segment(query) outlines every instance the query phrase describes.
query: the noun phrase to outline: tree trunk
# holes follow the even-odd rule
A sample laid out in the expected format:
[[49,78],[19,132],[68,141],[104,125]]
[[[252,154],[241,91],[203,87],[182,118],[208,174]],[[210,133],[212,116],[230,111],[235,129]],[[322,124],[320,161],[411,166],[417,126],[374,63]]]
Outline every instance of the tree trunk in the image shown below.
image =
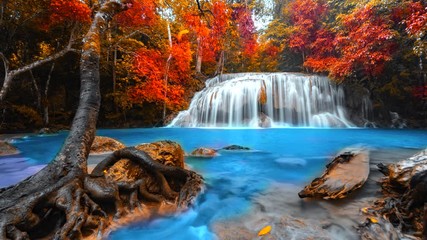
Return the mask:
[[34,91],[37,97],[37,110],[40,111],[41,109],[41,96],[37,82],[33,74],[32,70],[30,70],[29,73],[30,73],[30,77],[31,77],[34,88]]
[[[172,53],[170,53],[167,60],[166,65],[164,80],[165,87],[164,96],[163,112],[162,121],[164,125],[166,118],[167,97],[168,83],[168,81],[169,71],[172,58]],[[168,35],[170,51],[172,51],[172,40],[169,22],[167,24]]]
[[[110,215],[114,215],[115,219],[124,215],[126,206],[132,212],[134,208],[142,208],[138,198],[157,201],[174,200],[178,207],[184,208],[193,200],[195,195],[201,190],[202,178],[194,172],[177,167],[165,166],[153,160],[143,152],[133,148],[126,148],[115,152],[99,164],[91,175],[87,172],[87,159],[95,134],[97,117],[100,106],[99,72],[100,44],[101,29],[106,29],[107,23],[116,13],[125,9],[126,4],[122,4],[115,0],[106,0],[101,6],[94,18],[90,28],[83,40],[83,49],[80,62],[80,74],[81,84],[79,105],[68,136],[61,150],[50,164],[34,175],[15,185],[0,190],[0,239],[32,239],[37,238],[52,239],[79,239],[86,236],[100,236],[113,219]],[[105,176],[104,172],[122,158],[129,159],[143,169],[148,179],[143,178],[131,183],[118,182]],[[147,189],[147,181],[158,185],[159,193],[153,193]]]
[[44,127],[47,127],[49,124],[49,107],[48,92],[50,84],[51,77],[54,69],[55,67],[55,61],[52,65],[47,78],[44,91],[43,101],[42,106],[43,104],[43,121]]
[[202,59],[202,52],[201,41],[199,37],[197,40],[198,45],[196,57],[196,73],[201,73]]

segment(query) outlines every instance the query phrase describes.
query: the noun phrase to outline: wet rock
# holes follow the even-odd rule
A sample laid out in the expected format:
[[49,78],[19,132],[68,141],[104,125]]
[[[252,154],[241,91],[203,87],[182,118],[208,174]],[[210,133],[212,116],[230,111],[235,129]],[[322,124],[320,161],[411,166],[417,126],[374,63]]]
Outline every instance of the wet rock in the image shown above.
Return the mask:
[[195,157],[202,157],[211,158],[217,156],[217,151],[214,149],[202,147],[196,149],[191,152],[190,156]]
[[148,154],[155,160],[160,162],[165,165],[175,166],[179,167],[184,168],[184,152],[182,148],[178,143],[172,141],[164,140],[162,141],[157,141],[157,142],[141,144],[136,146],[135,147],[139,150],[145,151]]
[[403,239],[403,235],[395,229],[391,223],[386,219],[380,216],[371,217],[367,218],[365,222],[358,227],[358,231],[362,240],[398,240]]
[[403,128],[407,128],[406,120],[402,119],[398,113],[396,112],[390,112],[391,123],[390,127],[393,128],[397,128],[401,129]]
[[224,147],[221,149],[226,150],[250,150],[250,148],[237,145],[231,145],[229,146]]
[[56,130],[49,128],[45,127],[45,128],[40,129],[38,133],[39,134],[52,134],[57,132]]
[[369,175],[369,155],[368,151],[361,149],[345,149],[326,166],[327,168],[321,177],[315,179],[301,191],[298,194],[300,198],[310,197],[328,199],[336,199],[345,198],[350,193],[363,186]]
[[5,141],[0,141],[0,156],[5,156],[18,154],[19,152],[19,150],[11,144]]
[[91,152],[89,153],[99,153],[115,151],[121,149],[125,147],[126,146],[122,143],[112,138],[100,136],[96,136],[91,147]]
[[263,113],[261,113],[259,117],[258,124],[259,127],[266,128],[270,128],[272,125],[272,119],[270,117]]

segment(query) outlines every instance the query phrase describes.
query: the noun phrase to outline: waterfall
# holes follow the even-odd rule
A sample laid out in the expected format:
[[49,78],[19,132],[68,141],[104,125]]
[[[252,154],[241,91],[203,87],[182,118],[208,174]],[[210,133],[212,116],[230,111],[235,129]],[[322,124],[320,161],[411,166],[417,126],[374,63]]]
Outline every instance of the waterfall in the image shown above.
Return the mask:
[[331,83],[327,77],[292,73],[239,73],[237,74],[226,74],[215,77],[206,81],[206,87],[201,91],[195,94],[188,109],[179,113],[177,117],[171,122],[170,127],[350,127],[354,126],[346,117],[344,106],[344,94],[341,88]]

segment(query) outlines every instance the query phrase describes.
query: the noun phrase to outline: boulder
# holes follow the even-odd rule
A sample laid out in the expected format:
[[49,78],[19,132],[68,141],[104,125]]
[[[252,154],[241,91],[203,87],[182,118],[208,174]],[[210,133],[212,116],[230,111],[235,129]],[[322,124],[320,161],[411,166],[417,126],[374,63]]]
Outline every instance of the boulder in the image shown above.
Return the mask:
[[19,152],[19,150],[15,147],[9,143],[5,141],[0,141],[0,156],[5,156],[18,154]]
[[120,149],[125,148],[125,145],[122,143],[112,138],[100,136],[96,136],[91,147],[91,149],[90,153],[99,153],[115,151]]
[[237,150],[243,150],[247,151],[245,150],[250,150],[250,148],[237,145],[231,145],[229,146],[224,147],[221,149],[226,150],[234,150],[232,151]]
[[301,191],[298,194],[300,198],[311,197],[327,199],[336,199],[345,198],[350,193],[363,186],[368,177],[370,169],[369,168],[369,155],[368,151],[361,149],[346,149],[341,152],[325,167],[327,168],[321,177],[315,179]]
[[195,157],[204,157],[209,158],[217,156],[217,151],[214,149],[202,147],[196,149],[191,152],[190,156]]
[[160,162],[165,165],[175,166],[179,167],[184,168],[184,152],[182,148],[178,143],[172,141],[166,140],[161,141],[157,141],[157,142],[141,144],[136,146],[135,147],[139,150],[145,151],[148,154],[155,160]]

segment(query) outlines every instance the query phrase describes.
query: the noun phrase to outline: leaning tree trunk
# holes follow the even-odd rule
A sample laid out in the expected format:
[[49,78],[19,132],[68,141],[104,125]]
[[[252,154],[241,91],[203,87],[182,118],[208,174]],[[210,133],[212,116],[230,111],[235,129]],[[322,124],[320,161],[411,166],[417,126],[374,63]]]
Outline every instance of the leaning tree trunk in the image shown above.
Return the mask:
[[[62,148],[53,161],[39,172],[32,176],[13,186],[0,190],[0,239],[22,239],[37,238],[76,239],[86,236],[96,234],[100,235],[112,219],[112,214],[116,218],[122,216],[128,206],[131,212],[134,207],[140,207],[137,200],[142,197],[148,200],[174,199],[181,205],[188,204],[200,189],[201,177],[195,173],[184,169],[166,166],[161,166],[144,153],[132,148],[120,150],[100,163],[102,165],[95,169],[94,174],[87,174],[87,159],[95,134],[97,117],[100,106],[99,74],[100,42],[101,29],[106,29],[108,21],[117,13],[125,9],[126,5],[116,0],[106,0],[96,14],[89,30],[84,38],[80,66],[81,81],[80,102],[69,134]],[[117,183],[103,174],[122,157],[126,157],[140,166],[149,178],[148,180],[141,179],[130,184]],[[158,186],[159,191],[154,193],[147,186],[154,183]],[[120,196],[123,192],[129,196]],[[123,198],[128,203],[125,207]]]

